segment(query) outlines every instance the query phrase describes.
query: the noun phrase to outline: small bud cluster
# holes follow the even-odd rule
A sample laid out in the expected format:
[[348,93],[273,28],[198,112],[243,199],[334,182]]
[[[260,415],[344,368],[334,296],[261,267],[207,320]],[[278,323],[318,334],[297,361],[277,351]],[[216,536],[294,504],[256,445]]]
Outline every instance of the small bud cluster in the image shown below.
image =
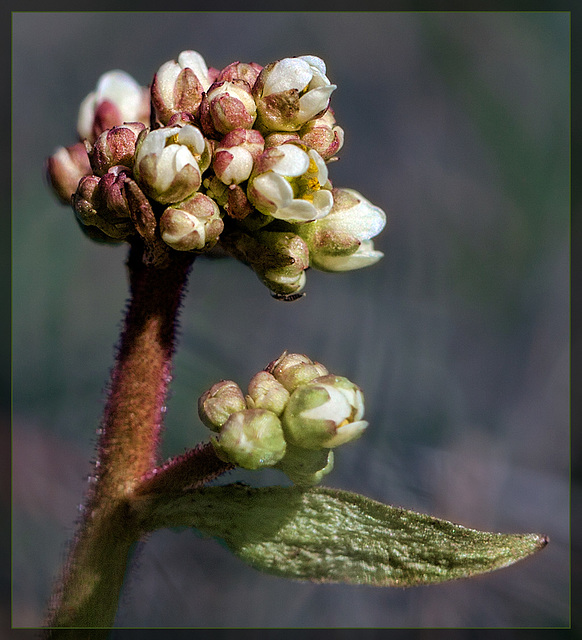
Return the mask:
[[333,448],[361,437],[368,424],[363,418],[364,404],[361,389],[345,378],[330,374],[325,367],[303,355],[284,353],[252,378],[246,396],[234,381],[222,381],[214,385],[199,398],[198,405],[199,416],[206,427],[217,433],[211,440],[218,457],[225,461],[247,469],[272,467],[282,470],[296,485],[307,486],[316,484],[333,469]]
[[196,51],[185,51],[158,69],[148,90],[142,87],[129,75],[119,70],[103,74],[95,90],[82,102],[77,125],[80,143],[57,150],[47,163],[48,177],[59,199],[72,205],[79,223],[90,238],[105,242],[119,242],[141,237],[147,249],[146,259],[161,262],[172,251],[202,253],[218,244],[231,255],[249,265],[275,296],[296,296],[304,287],[307,267],[330,271],[344,271],[375,264],[384,254],[374,249],[372,239],[385,227],[386,215],[354,190],[334,188],[328,178],[328,166],[343,145],[344,134],[328,104],[335,88],[326,75],[326,64],[316,56],[285,58],[263,67],[256,63],[233,62],[221,70],[207,67],[205,60]]

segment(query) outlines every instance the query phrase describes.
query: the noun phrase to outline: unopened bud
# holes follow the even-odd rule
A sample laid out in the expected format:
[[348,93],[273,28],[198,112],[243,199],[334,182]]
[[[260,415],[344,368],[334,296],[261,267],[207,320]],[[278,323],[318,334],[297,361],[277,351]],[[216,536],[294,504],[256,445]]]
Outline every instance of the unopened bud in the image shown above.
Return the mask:
[[257,130],[238,128],[227,134],[216,148],[214,152],[213,169],[222,182],[228,185],[233,184],[239,184],[248,179],[251,173],[254,161],[264,151],[264,139]]
[[46,169],[48,178],[56,194],[64,204],[71,204],[71,198],[77,189],[80,179],[85,176],[90,175],[92,171],[85,145],[81,142],[68,147],[60,147],[55,152],[47,161]]
[[316,378],[327,375],[328,371],[322,364],[313,361],[305,355],[300,354],[288,353],[286,350],[280,357],[269,364],[265,370],[269,372],[290,392],[294,391],[299,385],[303,385],[311,381]]
[[151,97],[157,118],[162,124],[167,125],[174,114],[186,112],[197,116],[203,93],[210,87],[209,72],[203,57],[195,51],[183,51],[178,57],[177,61],[172,60],[165,63],[160,67],[154,78],[151,89]]
[[231,415],[222,427],[218,436],[211,439],[217,455],[220,459],[247,469],[255,469],[273,466],[283,458],[286,448],[286,444],[281,423],[278,418],[273,412],[263,409],[247,409]]
[[308,449],[332,448],[356,439],[361,436],[369,424],[362,419],[364,411],[363,394],[358,386],[341,376],[327,375],[300,386],[292,393],[282,417],[286,440],[294,445]]
[[244,395],[238,385],[232,381],[225,380],[215,384],[200,397],[198,401],[198,411],[200,419],[207,428],[218,432],[226,422],[231,414],[245,410],[246,406]]
[[216,243],[224,227],[217,204],[209,197],[201,193],[197,193],[173,207],[168,207],[161,216],[160,223],[160,233],[164,242],[173,248],[180,251],[202,251],[212,248]]
[[141,123],[129,123],[118,127],[114,127],[103,132],[97,139],[89,152],[89,157],[94,173],[100,176],[104,175],[112,166],[121,165],[130,168],[132,167],[136,148],[136,143],[139,133],[145,129],[145,125]]
[[216,133],[224,135],[235,129],[240,128],[251,129],[256,118],[256,106],[249,85],[243,80],[215,82],[210,88],[208,93],[204,95],[200,108],[200,121],[205,134],[211,137],[217,137]]
[[108,236],[116,240],[123,240],[134,232],[134,227],[131,220],[128,206],[121,189],[125,179],[124,175],[110,172],[101,178],[94,175],[86,176],[80,180],[77,190],[72,198],[73,207],[78,219],[83,225],[96,227]]
[[253,62],[249,63],[233,62],[223,69],[217,77],[217,81],[227,81],[231,82],[235,80],[244,80],[252,88],[263,66]]
[[286,388],[271,374],[266,371],[260,371],[250,381],[248,388],[247,404],[249,408],[257,408],[266,409],[278,415],[282,413],[290,396]]
[[299,132],[301,141],[319,153],[322,158],[327,161],[331,159],[343,146],[344,138],[344,132],[342,128],[336,124],[332,111],[328,110],[324,115],[316,119],[309,121]]

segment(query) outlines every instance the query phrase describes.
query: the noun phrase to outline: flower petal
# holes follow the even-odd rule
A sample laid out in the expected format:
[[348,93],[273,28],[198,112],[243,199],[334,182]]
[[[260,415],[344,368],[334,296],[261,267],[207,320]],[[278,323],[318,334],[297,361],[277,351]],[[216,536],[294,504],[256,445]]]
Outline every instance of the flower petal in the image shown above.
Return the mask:
[[256,177],[252,182],[252,186],[260,195],[260,196],[273,204],[274,208],[284,207],[291,203],[293,199],[293,193],[292,188],[288,181],[283,177],[272,171],[270,171]]
[[338,86],[328,84],[315,88],[309,91],[299,98],[299,106],[298,119],[303,122],[309,121],[322,111],[327,108],[331,94]]
[[275,162],[272,166],[272,170],[281,176],[296,177],[303,175],[308,170],[310,160],[308,154],[299,147],[293,144],[283,144],[278,147],[278,151],[282,152]]
[[312,78],[313,74],[307,61],[298,58],[287,58],[278,61],[268,75],[263,88],[263,95],[268,95],[294,89],[301,91],[308,85]]

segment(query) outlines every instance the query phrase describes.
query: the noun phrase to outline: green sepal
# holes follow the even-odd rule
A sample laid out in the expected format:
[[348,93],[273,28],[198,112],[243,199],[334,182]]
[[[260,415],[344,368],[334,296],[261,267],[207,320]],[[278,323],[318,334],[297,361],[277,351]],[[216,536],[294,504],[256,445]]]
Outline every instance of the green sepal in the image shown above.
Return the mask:
[[229,485],[201,489],[187,494],[158,496],[135,501],[134,507],[140,515],[144,531],[173,526],[190,525],[206,535],[221,539],[236,556],[256,569],[291,579],[321,582],[403,587],[438,583],[492,571],[512,564],[546,546],[548,538],[537,534],[505,534],[482,532],[427,515],[383,504],[355,493],[320,487],[315,488],[281,487],[254,488],[241,485]]

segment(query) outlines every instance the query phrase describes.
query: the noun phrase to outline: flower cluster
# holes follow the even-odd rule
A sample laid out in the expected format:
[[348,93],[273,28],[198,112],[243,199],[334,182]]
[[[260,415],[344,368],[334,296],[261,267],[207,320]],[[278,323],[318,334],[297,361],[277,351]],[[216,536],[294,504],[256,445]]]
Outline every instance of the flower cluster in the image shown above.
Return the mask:
[[369,424],[362,419],[364,411],[363,395],[359,387],[343,377],[330,374],[325,367],[303,355],[284,353],[252,378],[246,396],[234,381],[222,381],[214,385],[199,398],[198,411],[203,424],[218,434],[211,441],[218,456],[225,461],[247,469],[273,467],[282,470],[296,485],[309,486],[317,483],[333,469],[333,448],[358,438]]
[[223,69],[208,68],[200,53],[185,50],[176,59],[161,65],[148,90],[123,71],[112,71],[101,76],[96,89],[82,102],[77,125],[80,143],[58,149],[48,161],[47,175],[61,201],[71,203],[82,229],[92,238],[103,242],[144,241],[147,260],[163,263],[171,251],[202,253],[219,244],[226,252],[250,266],[275,296],[294,296],[304,288],[307,267],[330,271],[352,270],[376,263],[384,254],[374,249],[372,239],[385,227],[386,215],[355,190],[333,188],[328,176],[328,166],[342,146],[344,135],[329,106],[331,93],[337,88],[328,79],[324,62],[314,55],[286,58],[262,67],[258,64],[234,62]]

